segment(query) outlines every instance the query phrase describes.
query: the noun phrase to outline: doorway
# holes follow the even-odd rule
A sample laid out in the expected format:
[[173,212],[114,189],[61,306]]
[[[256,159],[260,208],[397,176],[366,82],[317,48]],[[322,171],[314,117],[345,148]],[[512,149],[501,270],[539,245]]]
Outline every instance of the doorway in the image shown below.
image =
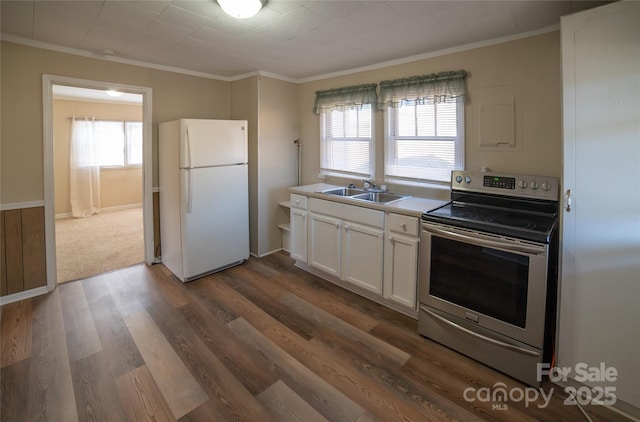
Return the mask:
[[[45,185],[45,220],[48,290],[53,290],[58,283],[97,274],[143,261],[149,264],[154,263],[153,216],[153,205],[151,181],[151,88],[44,75],[43,80],[44,149]],[[111,130],[121,124],[124,132],[141,131],[141,145],[132,145],[123,164],[110,162],[113,158],[105,159],[107,166],[102,163],[98,174],[102,175],[100,202],[94,211],[83,213],[94,216],[83,218],[70,218],[74,213],[69,204],[68,171],[58,171],[57,166],[69,166],[69,150],[70,140],[61,143],[60,137],[70,139],[73,117],[77,120],[87,118],[105,122],[99,127]],[[116,229],[128,231],[127,236],[142,236],[142,243],[139,239],[133,241],[133,252]],[[66,255],[65,267],[77,267],[75,275],[68,276],[68,268],[58,268],[62,255]],[[104,94],[108,90],[119,92],[121,96],[112,98]],[[80,256],[80,252],[87,254],[92,247],[96,251],[94,255]],[[69,235],[75,233],[80,236],[79,240],[69,240]],[[71,232],[60,233],[62,222],[66,231],[72,225]],[[69,254],[81,264],[69,263]],[[77,250],[62,250],[70,244]],[[66,157],[66,161],[58,162],[61,156]],[[122,109],[112,115],[114,109]],[[84,241],[84,247],[76,247]],[[124,109],[129,109],[128,116]]]
[[58,283],[84,278],[144,262],[144,246],[142,208],[143,199],[142,172],[142,95],[53,84],[53,123],[56,232],[56,262]]

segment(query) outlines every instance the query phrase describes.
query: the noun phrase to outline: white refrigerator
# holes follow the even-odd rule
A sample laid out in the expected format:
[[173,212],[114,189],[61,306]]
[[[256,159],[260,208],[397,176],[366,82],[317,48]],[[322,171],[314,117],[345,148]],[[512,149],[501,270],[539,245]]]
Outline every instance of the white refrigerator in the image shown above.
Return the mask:
[[247,120],[223,120],[181,119],[159,124],[159,196],[161,255],[163,264],[183,282],[189,281],[244,262],[249,258],[248,160]]

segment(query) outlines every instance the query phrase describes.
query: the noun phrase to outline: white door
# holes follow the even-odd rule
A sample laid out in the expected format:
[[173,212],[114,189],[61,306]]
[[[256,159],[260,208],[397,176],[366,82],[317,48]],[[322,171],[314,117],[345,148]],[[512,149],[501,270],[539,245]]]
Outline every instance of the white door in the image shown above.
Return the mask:
[[187,279],[249,258],[248,209],[247,165],[236,165],[238,166],[214,167],[187,170],[181,170],[182,194],[182,243],[183,275]]
[[[617,370],[618,376],[615,382],[585,382],[596,387],[615,387],[617,399],[640,408],[640,368],[637,360],[640,347],[640,219],[640,77],[640,2],[630,1],[615,3],[563,18],[562,24],[564,153],[563,186],[565,197],[562,218],[561,294],[559,312],[558,353],[557,366],[573,368],[579,363],[598,368],[601,362]],[[569,190],[571,199],[570,208],[568,202]],[[570,378],[577,376],[574,370]]]
[[194,168],[230,164],[247,163],[248,148],[247,143],[247,121],[239,120],[211,120],[185,119],[180,121],[180,128],[183,141],[181,145],[180,156],[180,168]]
[[341,237],[341,220],[327,216],[309,213],[308,244],[308,257],[310,265],[326,272],[336,277],[340,277]]
[[342,279],[355,285],[378,294],[382,295],[383,263],[383,241],[384,235],[382,230],[375,228],[349,222],[345,222],[342,245],[343,249],[342,259],[341,276]]

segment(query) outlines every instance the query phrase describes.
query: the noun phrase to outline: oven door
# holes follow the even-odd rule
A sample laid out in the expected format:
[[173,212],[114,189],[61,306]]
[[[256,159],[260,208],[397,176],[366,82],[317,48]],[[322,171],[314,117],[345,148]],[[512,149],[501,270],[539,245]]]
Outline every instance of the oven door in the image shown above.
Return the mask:
[[528,242],[440,224],[423,222],[421,233],[419,298],[421,303],[443,315],[450,315],[468,327],[478,327],[483,336],[495,332],[498,338],[507,337],[542,350],[544,341],[547,262],[547,245]]

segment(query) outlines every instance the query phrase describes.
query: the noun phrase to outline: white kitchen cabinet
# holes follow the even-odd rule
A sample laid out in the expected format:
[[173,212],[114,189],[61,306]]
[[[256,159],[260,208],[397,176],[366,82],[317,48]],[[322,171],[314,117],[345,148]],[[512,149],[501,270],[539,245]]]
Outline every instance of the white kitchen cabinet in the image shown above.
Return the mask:
[[384,233],[382,229],[362,225],[350,222],[344,222],[342,229],[341,279],[348,282],[365,289],[378,294],[382,294]]
[[[640,172],[640,3],[635,1],[620,1],[562,18],[561,30],[563,87],[563,176],[564,201],[561,220],[562,236],[560,291],[556,367],[573,369],[568,375],[568,383],[585,383],[577,389],[593,394],[599,389],[615,390],[614,406],[640,419],[640,367],[638,363],[640,343],[640,190],[637,183]],[[609,370],[615,369],[618,375],[613,379],[582,377],[575,369],[578,364],[598,371],[602,364]],[[598,401],[611,402],[611,397],[598,397]]]
[[419,231],[420,221],[419,217],[361,206],[333,201],[296,193],[291,195],[291,255],[300,267],[325,279],[393,309],[415,318],[417,314],[417,294]]
[[341,246],[342,222],[340,219],[320,214],[309,213],[309,238],[308,246],[309,258],[308,262],[311,266],[321,270],[332,276],[340,277],[341,253]]
[[307,263],[307,197],[301,195],[293,194],[292,193],[290,203],[290,220],[289,227],[290,229],[289,236],[290,255],[293,259]]
[[321,270],[325,273],[352,285],[378,295],[382,295],[383,266],[384,234],[384,215],[382,211],[313,198],[309,199],[309,214],[308,265]]
[[412,309],[417,309],[417,279],[419,236],[419,223],[418,218],[395,214],[387,214],[385,224],[385,234],[386,240],[384,252],[384,297],[389,300]]

